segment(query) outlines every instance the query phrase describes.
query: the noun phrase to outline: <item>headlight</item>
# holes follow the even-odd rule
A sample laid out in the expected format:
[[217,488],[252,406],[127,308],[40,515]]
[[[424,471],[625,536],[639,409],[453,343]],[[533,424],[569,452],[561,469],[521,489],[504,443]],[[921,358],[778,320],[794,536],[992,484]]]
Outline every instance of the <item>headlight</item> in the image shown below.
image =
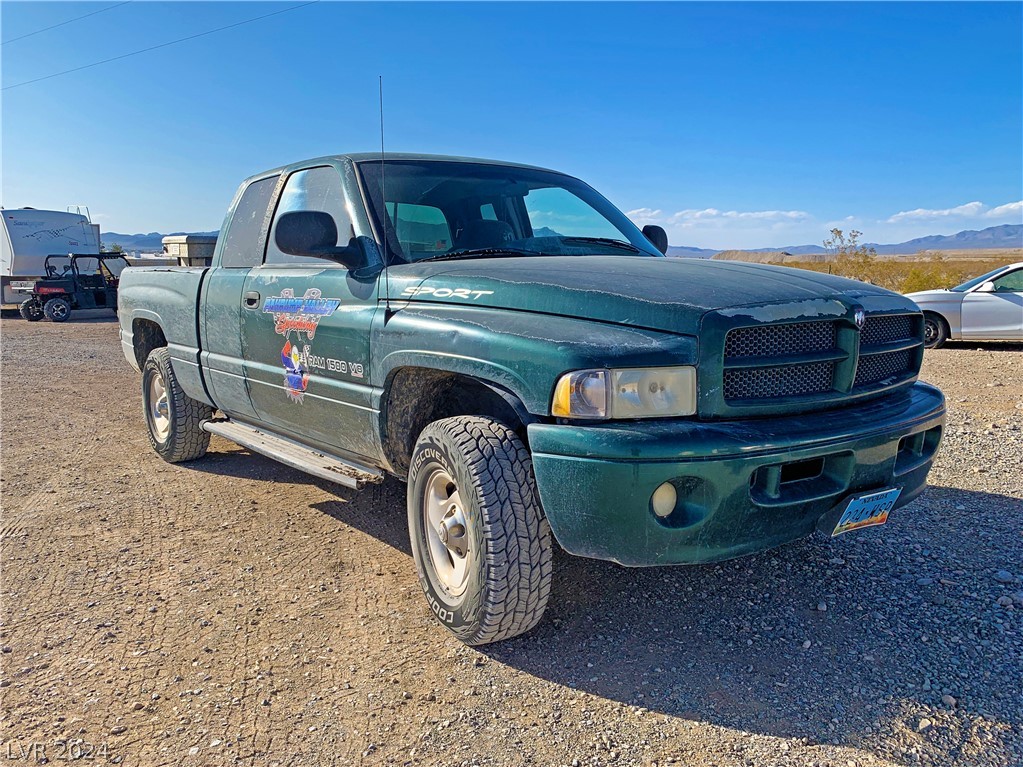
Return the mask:
[[666,368],[640,368],[609,370],[583,370],[565,374],[556,383],[552,405],[552,415],[567,418],[600,419],[604,418],[625,419],[686,416],[696,413],[696,368],[687,366]]

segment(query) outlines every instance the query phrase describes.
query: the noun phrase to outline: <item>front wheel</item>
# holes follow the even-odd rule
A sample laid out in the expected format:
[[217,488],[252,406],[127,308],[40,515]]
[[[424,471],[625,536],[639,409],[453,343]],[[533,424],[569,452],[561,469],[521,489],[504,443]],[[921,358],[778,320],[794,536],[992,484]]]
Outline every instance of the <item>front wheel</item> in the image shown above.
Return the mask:
[[41,320],[44,316],[44,311],[42,306],[38,300],[34,298],[30,298],[20,304],[19,309],[20,316],[27,321],[34,322]]
[[211,434],[203,430],[202,423],[212,417],[212,408],[187,396],[182,390],[172,369],[169,351],[165,346],[152,351],[144,364],[142,380],[142,394],[150,442],[155,451],[168,462],[175,463],[197,459],[206,454]]
[[552,576],[552,548],[550,528],[538,501],[529,453],[517,435],[504,424],[480,417],[462,416],[435,421],[423,431],[412,454],[407,500],[412,550],[419,579],[434,614],[459,640],[474,646],[503,640],[528,631],[540,621],[549,598]]
[[941,316],[931,313],[925,313],[924,324],[924,346],[928,349],[935,349],[939,348],[947,341],[949,334],[949,330],[947,322]]
[[43,314],[52,322],[64,322],[69,318],[72,308],[70,303],[65,298],[52,298],[45,303],[43,307]]

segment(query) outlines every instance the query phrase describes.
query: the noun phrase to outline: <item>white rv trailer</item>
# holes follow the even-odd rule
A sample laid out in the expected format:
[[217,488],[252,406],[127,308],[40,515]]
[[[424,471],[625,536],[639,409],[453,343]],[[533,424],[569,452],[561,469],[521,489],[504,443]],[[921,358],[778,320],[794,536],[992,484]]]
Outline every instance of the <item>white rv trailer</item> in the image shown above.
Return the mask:
[[100,233],[98,224],[93,224],[87,214],[26,208],[14,209],[0,209],[3,225],[0,237],[0,301],[3,305],[18,304],[27,297],[35,281],[44,277],[44,262],[47,255],[96,254],[100,252]]

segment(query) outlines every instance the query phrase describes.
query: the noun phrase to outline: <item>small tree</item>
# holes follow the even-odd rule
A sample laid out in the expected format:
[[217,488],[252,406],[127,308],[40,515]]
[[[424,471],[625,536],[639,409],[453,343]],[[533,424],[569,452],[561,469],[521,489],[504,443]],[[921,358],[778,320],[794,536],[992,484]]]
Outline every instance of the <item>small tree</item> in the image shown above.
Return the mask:
[[106,243],[101,243],[101,252],[105,252],[116,253],[120,254],[124,252],[123,248],[119,243],[114,243],[108,246]]
[[842,229],[834,228],[830,230],[831,237],[825,240],[823,244],[829,254],[833,256],[840,273],[858,280],[870,282],[875,270],[872,268],[877,255],[875,247],[869,247],[859,242],[862,232],[855,230],[850,230],[847,235]]

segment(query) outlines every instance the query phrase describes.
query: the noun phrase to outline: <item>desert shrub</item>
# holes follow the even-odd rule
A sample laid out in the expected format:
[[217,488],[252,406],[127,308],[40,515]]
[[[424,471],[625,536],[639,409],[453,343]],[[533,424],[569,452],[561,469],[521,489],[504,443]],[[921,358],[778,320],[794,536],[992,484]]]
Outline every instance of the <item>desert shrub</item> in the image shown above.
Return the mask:
[[1012,262],[1013,258],[997,259],[974,259],[952,260],[940,253],[922,260],[901,260],[883,257],[839,257],[829,262],[797,261],[785,261],[785,266],[829,273],[859,280],[901,293],[952,287],[996,268]]

